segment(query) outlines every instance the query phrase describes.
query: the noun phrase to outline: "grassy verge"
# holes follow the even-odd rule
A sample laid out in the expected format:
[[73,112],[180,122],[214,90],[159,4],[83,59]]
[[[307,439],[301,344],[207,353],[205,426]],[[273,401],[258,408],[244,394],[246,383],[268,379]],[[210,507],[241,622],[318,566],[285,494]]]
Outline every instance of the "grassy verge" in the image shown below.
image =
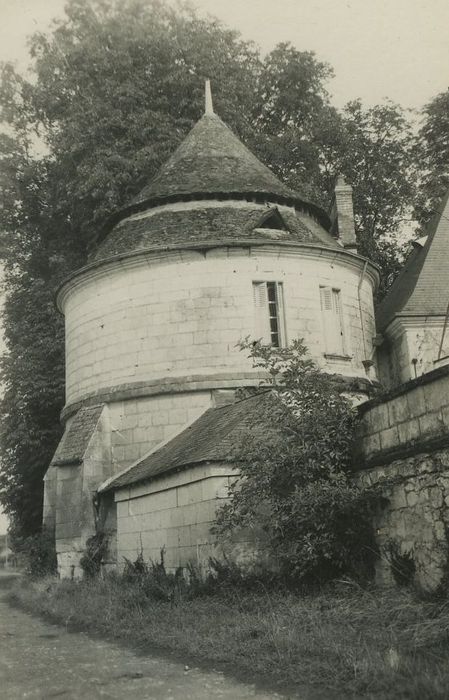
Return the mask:
[[212,595],[186,596],[171,601],[157,600],[135,582],[112,577],[93,581],[71,582],[48,579],[33,583],[26,582],[14,592],[15,601],[26,609],[43,615],[52,621],[96,631],[115,638],[177,651],[204,660],[231,664],[235,669],[268,675],[274,680],[303,687],[311,686],[324,691],[324,697],[391,698],[415,698],[421,700],[448,697],[449,679],[449,603],[420,601],[403,591],[386,592],[361,590],[352,584],[341,584],[328,591],[305,597],[282,593],[229,590]]

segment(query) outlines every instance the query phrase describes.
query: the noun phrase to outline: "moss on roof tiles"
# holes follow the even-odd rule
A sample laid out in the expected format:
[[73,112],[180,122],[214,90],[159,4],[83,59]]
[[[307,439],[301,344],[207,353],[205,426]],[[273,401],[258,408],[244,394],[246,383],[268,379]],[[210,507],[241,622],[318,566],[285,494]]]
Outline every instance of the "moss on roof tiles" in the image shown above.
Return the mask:
[[163,208],[154,211],[150,216],[124,220],[117,225],[95,251],[91,259],[96,260],[107,258],[111,256],[156,247],[211,241],[227,241],[249,239],[294,241],[340,248],[336,240],[323,229],[318,236],[315,227],[310,227],[293,212],[282,214],[287,230],[275,231],[269,228],[257,228],[267,209],[260,205],[238,207],[224,201],[222,206],[201,206],[192,202],[192,208],[177,211]]
[[265,403],[270,400],[271,392],[264,392],[230,405],[209,409],[192,424],[169,441],[111,480],[101,491],[114,490],[154,478],[196,464],[208,462],[235,462],[235,448],[249,428],[253,432],[263,420]]
[[206,193],[219,193],[238,192],[269,193],[291,198],[297,196],[275,176],[269,168],[262,164],[222,121],[216,114],[205,114],[195,125],[181,144],[152,180],[130,204],[139,204],[148,200],[159,199],[175,195]]

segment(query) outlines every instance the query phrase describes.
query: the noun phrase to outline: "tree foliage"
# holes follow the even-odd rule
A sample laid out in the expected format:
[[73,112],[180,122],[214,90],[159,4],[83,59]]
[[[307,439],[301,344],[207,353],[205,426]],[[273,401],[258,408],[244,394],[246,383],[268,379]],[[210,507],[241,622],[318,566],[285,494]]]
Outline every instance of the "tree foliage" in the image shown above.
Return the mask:
[[416,193],[416,146],[410,117],[399,105],[388,103],[365,109],[360,100],[351,101],[341,112],[332,106],[325,86],[334,73],[328,64],[318,61],[313,52],[301,52],[286,44],[281,44],[266,57],[260,74],[256,123],[258,127],[254,149],[285,182],[311,200],[327,209],[331,201],[336,178],[341,173],[353,187],[356,234],[359,252],[380,266],[381,273],[380,298],[384,295],[397,274],[403,258],[403,238],[404,221],[410,220]]
[[401,107],[391,102],[365,109],[360,99],[347,104],[343,111],[344,135],[334,166],[353,187],[354,207],[358,249],[360,253],[379,265],[381,272],[380,298],[385,294],[398,272],[403,259],[404,243],[401,239],[404,222],[410,221],[416,192],[415,140],[413,135],[411,122]]
[[248,528],[262,532],[265,545],[278,564],[283,575],[300,582],[321,582],[340,574],[366,575],[371,573],[375,549],[369,514],[370,497],[356,486],[351,477],[353,439],[357,419],[355,410],[331,376],[320,371],[307,356],[307,350],[301,341],[296,341],[288,348],[280,349],[246,341],[240,346],[249,352],[255,366],[268,373],[273,390],[270,394],[261,396],[259,420],[236,446],[234,456],[239,465],[240,475],[230,488],[230,501],[219,510],[215,532],[225,540]]
[[28,82],[8,65],[3,67],[0,101],[7,130],[0,142],[3,187],[0,216],[6,275],[5,337],[8,351],[2,365],[5,394],[2,404],[1,452],[2,468],[0,483],[2,501],[20,537],[38,530],[42,511],[42,479],[61,434],[58,416],[64,400],[63,323],[53,305],[54,292],[65,274],[86,262],[88,244],[113,212],[141,189],[202,113],[204,78],[213,73],[218,83],[215,98],[218,110],[238,131],[244,129],[245,105],[250,97],[252,80],[258,71],[258,58],[252,47],[217,22],[199,19],[189,8],[181,7],[176,11],[164,3],[129,0],[125,3],[73,0],[67,4],[67,17],[58,23],[50,37],[38,33],[31,42],[35,80]]
[[416,156],[421,168],[421,180],[415,210],[416,218],[424,225],[428,223],[438,209],[441,201],[449,189],[449,89],[438,95],[426,105],[422,112],[422,121],[417,144],[417,152]]
[[[333,70],[310,52],[301,52],[284,43],[263,59],[255,47],[214,19],[201,19],[190,7],[153,0],[69,0],[64,18],[56,22],[50,35],[37,34],[30,40],[32,78],[19,75],[11,65],[3,65],[0,87],[1,121],[7,126],[0,136],[0,231],[6,278],[5,334],[8,352],[1,365],[5,394],[2,405],[0,498],[22,536],[34,532],[40,523],[42,478],[61,432],[57,417],[64,400],[63,322],[53,308],[53,293],[66,274],[86,261],[88,247],[113,212],[130,200],[155,173],[203,111],[203,79],[212,77],[216,111],[255,152],[289,183],[326,207],[336,173],[341,169],[355,185],[363,183],[362,194],[356,202],[359,237],[366,242],[372,231],[379,249],[384,235],[397,225],[397,213],[404,206],[398,195],[382,219],[379,209],[383,191],[371,194],[373,183],[366,174],[376,154],[385,158],[375,172],[388,190],[403,164],[401,149],[407,145],[400,138],[392,162],[387,162],[386,149],[366,156],[371,144],[352,126],[349,112],[341,114],[331,106],[326,86]],[[350,149],[358,154],[350,168]],[[387,143],[393,148],[397,130]],[[365,222],[375,219],[378,223],[370,228]],[[391,174],[383,179],[382,166]]]

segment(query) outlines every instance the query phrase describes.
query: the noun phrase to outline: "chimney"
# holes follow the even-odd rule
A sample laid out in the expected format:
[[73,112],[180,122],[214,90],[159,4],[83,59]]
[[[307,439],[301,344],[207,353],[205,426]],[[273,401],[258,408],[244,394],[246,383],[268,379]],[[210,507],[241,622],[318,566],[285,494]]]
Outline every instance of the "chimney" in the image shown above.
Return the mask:
[[357,252],[352,192],[352,186],[346,183],[342,175],[337,178],[330,214],[331,222],[331,233],[337,236],[343,247],[354,253]]

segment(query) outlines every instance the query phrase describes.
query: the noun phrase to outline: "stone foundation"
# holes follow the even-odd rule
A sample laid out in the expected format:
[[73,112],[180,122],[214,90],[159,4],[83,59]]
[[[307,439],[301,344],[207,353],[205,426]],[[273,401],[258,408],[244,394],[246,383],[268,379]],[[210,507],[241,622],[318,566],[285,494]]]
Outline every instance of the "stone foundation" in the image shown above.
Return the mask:
[[383,505],[380,505],[374,521],[380,553],[376,574],[377,584],[388,585],[395,583],[395,574],[400,575],[400,565],[395,561],[395,557],[409,560],[415,566],[414,581],[421,589],[428,591],[434,590],[444,583],[448,570],[449,546],[449,448],[429,454],[420,454],[401,460],[397,460],[386,466],[373,468],[359,476],[359,484],[366,486],[377,486],[381,488]]

